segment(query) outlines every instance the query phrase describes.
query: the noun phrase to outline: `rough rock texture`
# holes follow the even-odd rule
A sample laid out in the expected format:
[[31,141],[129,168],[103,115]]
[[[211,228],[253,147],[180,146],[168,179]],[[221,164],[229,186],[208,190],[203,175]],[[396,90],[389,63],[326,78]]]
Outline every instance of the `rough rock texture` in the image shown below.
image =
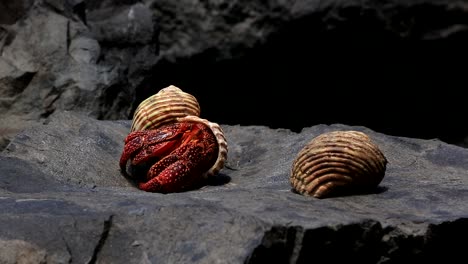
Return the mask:
[[[405,39],[422,40],[460,38],[466,37],[468,26],[466,19],[465,1],[443,1],[437,0],[415,1],[385,1],[377,2],[369,0],[355,1],[329,0],[325,1],[297,0],[280,0],[252,1],[238,0],[228,1],[210,0],[206,1],[190,0],[175,1],[166,0],[148,1],[158,14],[157,18],[161,27],[160,43],[161,47],[161,57],[169,61],[205,56],[212,61],[221,60],[243,56],[249,49],[278,37],[299,37],[310,41],[311,36],[317,42],[328,41],[335,37],[352,42],[371,41]],[[295,43],[302,53],[317,52],[305,50],[301,43]],[[284,45],[293,39],[282,38]],[[285,54],[294,51],[285,49]],[[280,36],[277,34],[290,34]],[[440,19],[435,21],[435,17]]]
[[[415,0],[405,1],[279,0],[257,1],[233,0],[117,0],[16,0],[0,2],[0,150],[18,130],[40,122],[56,110],[75,110],[100,119],[128,119],[140,101],[164,87],[174,84],[197,96],[203,107],[203,113],[207,118],[221,121],[225,124],[264,125],[274,128],[289,128],[297,132],[304,127],[324,123],[342,123],[365,126],[386,134],[426,138],[439,138],[447,142],[459,144],[468,133],[465,117],[465,103],[457,83],[463,88],[466,81],[462,67],[456,66],[468,60],[468,25],[466,1]],[[263,94],[259,97],[251,95],[252,90]],[[312,98],[304,95],[304,90],[312,94]],[[291,118],[277,118],[284,114]]]
[[[403,262],[420,263],[436,262],[458,263],[465,258],[465,244],[461,243],[468,235],[468,150],[436,140],[427,140],[388,136],[363,127],[334,124],[309,127],[298,133],[283,129],[272,129],[262,126],[222,126],[229,143],[228,166],[205,187],[193,191],[166,195],[140,191],[119,174],[118,163],[124,139],[130,128],[130,121],[100,121],[72,112],[57,112],[50,116],[50,122],[25,131],[17,135],[0,156],[0,263],[13,263],[20,258],[35,263],[313,263],[399,263]],[[385,177],[375,193],[325,199],[306,197],[292,192],[288,181],[290,166],[296,154],[309,140],[323,132],[353,129],[365,132],[377,143],[389,161]]]
[[[135,97],[135,90],[150,73],[150,69],[156,62],[158,50],[157,43],[158,30],[151,10],[141,3],[127,4],[123,3],[94,10],[87,10],[85,2],[81,0],[58,1],[54,0],[22,0],[0,4],[0,115],[1,120],[0,135],[4,142],[8,136],[39,122],[56,110],[73,110],[83,112],[90,116],[103,119],[125,119],[129,116]],[[6,143],[0,141],[0,147]]]

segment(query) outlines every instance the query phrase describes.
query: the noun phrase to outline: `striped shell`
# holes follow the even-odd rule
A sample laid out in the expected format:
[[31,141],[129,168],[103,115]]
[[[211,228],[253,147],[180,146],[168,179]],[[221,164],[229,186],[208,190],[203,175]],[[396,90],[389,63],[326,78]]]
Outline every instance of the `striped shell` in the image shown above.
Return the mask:
[[204,176],[212,176],[217,174],[224,166],[225,162],[227,159],[227,155],[228,151],[227,142],[222,129],[217,123],[210,122],[206,119],[202,119],[196,116],[184,116],[186,117],[177,118],[177,122],[199,122],[204,124],[208,126],[216,137],[218,144],[218,156],[216,161],[214,165],[206,172],[205,172]]
[[165,124],[173,121],[177,118],[189,115],[200,116],[200,107],[196,98],[192,95],[184,92],[175,86],[172,85],[162,89],[157,93],[141,102],[135,111],[131,128],[131,132],[142,130],[153,129]]
[[176,86],[171,85],[162,89],[157,93],[141,102],[137,108],[134,115],[131,128],[131,132],[142,130],[156,129],[162,125],[172,122],[199,122],[208,126],[216,137],[218,144],[218,156],[216,162],[208,171],[204,173],[204,176],[212,176],[217,174],[224,166],[227,156],[228,151],[226,138],[220,126],[205,119],[200,118],[200,107],[198,101],[193,95],[184,92]]
[[387,161],[384,155],[365,133],[357,131],[335,131],[324,133],[311,140],[298,154],[293,163],[290,178],[290,182],[295,191],[301,194],[313,196],[317,198],[323,198],[345,194],[353,194],[369,192],[375,189],[382,180],[385,174]]

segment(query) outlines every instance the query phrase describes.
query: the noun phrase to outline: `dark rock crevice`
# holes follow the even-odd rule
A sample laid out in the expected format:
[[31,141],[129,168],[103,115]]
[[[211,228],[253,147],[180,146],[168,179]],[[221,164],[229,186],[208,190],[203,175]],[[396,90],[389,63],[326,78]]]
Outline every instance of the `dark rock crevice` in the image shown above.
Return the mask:
[[103,226],[102,232],[99,240],[95,247],[91,258],[87,263],[88,264],[93,264],[97,263],[99,255],[106,242],[109,235],[110,230],[112,226],[113,215],[110,215],[108,219],[104,221]]
[[11,25],[15,23],[15,22],[19,20],[27,14],[29,10],[33,5],[34,0],[18,0],[16,1],[4,1],[0,2],[0,24],[4,24]]
[[84,1],[82,2],[80,2],[75,5],[74,5],[72,9],[74,14],[79,17],[82,22],[86,25],[87,25],[86,10],[86,2]]
[[12,98],[19,95],[26,89],[33,79],[37,72],[23,72],[18,74],[19,75],[14,78],[7,78],[3,80],[0,80],[0,86],[4,83],[9,83],[10,87],[9,89],[5,89],[0,92],[1,96],[3,97],[2,99]]
[[256,247],[245,262],[250,264],[259,263],[343,263],[347,262],[358,263],[425,263],[435,262],[460,263],[464,258],[463,243],[459,243],[467,236],[468,219],[464,218],[455,221],[429,225],[425,234],[421,235],[413,234],[408,234],[396,227],[390,226],[383,228],[380,223],[373,221],[366,221],[355,224],[332,227],[322,227],[315,229],[305,229],[301,227],[274,226],[264,234],[261,244]]
[[[429,139],[438,138],[448,143],[459,144],[468,133],[468,127],[464,123],[464,100],[460,92],[465,82],[461,66],[468,58],[468,53],[465,48],[468,37],[466,12],[461,4],[446,5],[439,3],[397,3],[389,1],[377,4],[368,2],[360,3],[326,3],[321,7],[298,14],[285,13],[282,17],[268,18],[268,15],[260,16],[241,14],[238,19],[252,16],[253,28],[261,29],[265,34],[250,46],[238,39],[249,39],[248,32],[225,34],[232,41],[228,44],[222,42],[220,35],[213,34],[213,46],[204,46],[192,55],[181,55],[176,58],[168,52],[178,47],[177,40],[172,45],[168,42],[161,47],[161,59],[154,68],[155,75],[148,78],[138,91],[133,110],[143,100],[161,88],[174,84],[197,96],[200,102],[204,117],[217,122],[232,125],[265,125],[272,128],[288,128],[297,132],[305,127],[318,124],[344,123],[350,125],[362,125],[386,134]],[[189,22],[161,7],[167,17],[161,19],[162,42],[172,34],[185,36],[193,34],[173,21]],[[214,16],[209,19],[221,23],[223,15]],[[198,45],[199,40],[195,36],[189,40]],[[274,30],[262,24],[269,24]]]
[[73,258],[72,249],[67,241],[63,236],[62,238],[63,242],[65,246],[66,252],[68,253],[69,257],[68,263],[73,263]]
[[453,63],[466,61],[468,57],[463,47],[445,42],[427,42],[420,44],[409,41],[387,39],[351,42],[345,47],[340,44],[347,40],[332,34],[329,41],[300,37],[300,33],[294,34],[298,27],[293,27],[280,36],[273,36],[270,43],[254,49],[242,58],[216,62],[211,62],[204,58],[182,61],[176,64],[160,63],[153,71],[159,73],[148,78],[137,92],[130,119],[137,104],[161,88],[174,84],[197,96],[205,118],[222,124],[263,125],[273,128],[288,128],[298,133],[302,128],[313,125],[339,123],[365,126],[380,132],[392,135],[421,138],[438,138],[449,143],[457,143],[468,134],[468,127],[462,122],[464,115],[463,98],[460,85],[464,83],[462,71]]
[[294,263],[289,261],[293,258],[293,253],[296,253],[295,249],[300,245],[296,243],[296,236],[299,236],[303,231],[302,227],[273,226],[272,228],[265,233],[260,245],[258,245],[248,257],[245,262],[246,264],[265,263]]
[[466,260],[466,247],[464,242],[468,236],[468,218],[460,218],[454,221],[444,222],[440,224],[433,224],[429,225],[428,230],[424,238],[424,250],[422,253],[422,259],[421,263],[428,263],[432,262],[437,263],[464,263]]

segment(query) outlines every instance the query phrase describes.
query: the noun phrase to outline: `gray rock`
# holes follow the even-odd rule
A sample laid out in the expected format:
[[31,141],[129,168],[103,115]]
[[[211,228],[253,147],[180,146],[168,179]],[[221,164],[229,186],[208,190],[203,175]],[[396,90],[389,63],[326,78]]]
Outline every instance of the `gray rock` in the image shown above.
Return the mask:
[[[289,0],[249,1],[240,0],[228,1],[206,1],[202,3],[191,0],[175,1],[147,0],[156,13],[161,29],[160,40],[162,60],[173,62],[187,58],[195,58],[207,55],[206,59],[217,61],[241,57],[249,54],[249,49],[274,40],[273,36],[282,38],[295,35],[286,35],[290,33],[298,33],[305,40],[314,35],[317,42],[331,40],[323,33],[327,31],[331,34],[339,33],[335,37],[343,37],[349,41],[361,41],[370,40],[379,41],[380,37],[391,36],[399,38],[409,38],[414,40],[427,39],[445,39],[466,34],[467,23],[457,23],[451,15],[466,15],[463,1],[408,1],[403,3],[398,1],[388,1],[384,3],[376,3],[372,1],[352,1],[330,0],[320,2],[308,0],[293,1]],[[439,18],[437,22],[433,21],[434,16]],[[311,51],[300,50],[305,54]],[[407,12],[400,14],[400,9]],[[366,36],[367,32],[375,34]],[[303,48],[300,44],[296,48]],[[285,28],[292,32],[284,31]],[[287,53],[291,50],[283,50]]]
[[[229,142],[228,162],[226,167],[204,187],[189,192],[168,194],[149,193],[138,190],[121,175],[117,164],[123,147],[123,140],[129,130],[130,121],[101,121],[73,112],[55,112],[48,123],[20,133],[0,155],[0,227],[0,262],[11,263],[11,259],[19,255],[37,262],[58,263],[68,262],[87,263],[271,263],[341,263],[348,261],[363,263],[398,263],[409,261],[416,263],[439,262],[458,263],[464,256],[464,244],[460,243],[468,234],[468,172],[468,150],[436,140],[427,140],[390,136],[375,132],[365,127],[341,125],[319,125],[306,128],[299,133],[284,129],[271,129],[261,126],[243,126],[221,125]],[[295,156],[305,143],[323,132],[350,129],[364,131],[377,143],[389,161],[385,177],[377,190],[373,193],[322,199],[303,196],[292,192],[288,180],[290,167]]]
[[35,0],[19,0],[17,1],[2,1],[0,4],[0,24],[5,24],[10,25],[16,23],[16,21],[26,14],[28,10],[32,5],[34,1]]
[[[464,97],[449,89],[455,83],[465,81],[464,74],[456,63],[468,60],[465,46],[467,38],[466,10],[464,1],[388,1],[376,3],[372,1],[304,0],[234,1],[98,0],[19,0],[0,3],[0,119],[0,149],[7,145],[12,136],[24,128],[40,123],[56,110],[74,110],[99,119],[128,119],[139,102],[164,87],[175,84],[198,97],[207,118],[219,120],[226,124],[263,125],[275,128],[288,128],[297,132],[304,127],[324,123],[342,123],[365,126],[386,134],[426,138],[440,138],[444,141],[466,145],[462,140],[468,133],[468,128],[464,124]],[[334,98],[334,111],[322,111],[329,106],[328,100],[319,100],[311,105],[302,89],[306,89],[317,98]],[[416,98],[408,96],[404,85],[411,87],[424,87],[424,91],[436,88],[440,93],[420,92]],[[213,100],[213,94],[222,94],[226,91],[236,91],[223,98],[224,111],[219,111],[219,100]],[[434,108],[434,102],[451,101],[450,107]],[[365,113],[377,107],[381,114],[378,119]],[[247,94],[253,90],[264,95],[261,100]],[[296,118],[276,118],[280,114],[292,115]],[[370,94],[365,91],[377,88],[378,92]],[[244,102],[241,110],[237,108],[238,101]],[[280,90],[288,89],[288,93],[275,93]],[[426,40],[437,42],[418,42]]]
[[[70,183],[78,186],[83,185],[92,187],[99,186],[128,186],[128,182],[119,174],[119,169],[115,167],[115,161],[122,150],[123,139],[130,129],[122,126],[118,121],[105,126],[95,122],[82,123],[83,117],[60,113],[56,118],[52,117],[52,121],[46,125],[53,131],[62,131],[61,135],[34,127],[30,131],[37,134],[19,133],[15,138],[15,142],[10,143],[6,150],[7,153],[11,152],[13,157],[24,160],[32,161],[39,166],[36,170],[48,175],[53,175],[55,180],[62,183]],[[71,152],[63,153],[63,146],[67,146]],[[111,121],[101,121],[105,123]]]
[[34,245],[32,245],[24,241],[20,240],[10,240],[8,241],[0,241],[0,247],[2,248],[0,252],[1,256],[0,257],[1,261],[6,264],[23,263],[46,263],[46,252],[38,248]]
[[6,6],[0,13],[11,13],[16,15],[3,16],[0,20],[0,103],[0,116],[2,120],[0,127],[0,147],[6,145],[11,136],[23,129],[42,122],[56,110],[74,110],[96,118],[105,119],[126,119],[130,114],[135,97],[136,88],[151,74],[150,69],[156,62],[158,51],[157,37],[158,31],[151,10],[141,3],[129,4],[122,3],[113,5],[112,13],[107,7],[90,11],[86,9],[86,1],[78,0],[57,1],[53,0],[23,0],[13,4],[0,4],[0,8]]

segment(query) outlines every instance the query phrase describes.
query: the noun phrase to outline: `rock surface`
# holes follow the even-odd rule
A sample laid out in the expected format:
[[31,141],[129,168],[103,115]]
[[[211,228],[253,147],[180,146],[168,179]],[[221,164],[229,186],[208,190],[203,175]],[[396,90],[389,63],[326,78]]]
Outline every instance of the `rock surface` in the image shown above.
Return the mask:
[[[399,263],[403,261],[415,263],[439,262],[456,263],[465,257],[463,240],[468,234],[468,150],[436,140],[427,140],[388,136],[363,127],[340,125],[319,125],[306,128],[299,133],[283,129],[271,129],[261,126],[240,126],[222,125],[229,144],[228,162],[226,168],[206,186],[189,192],[170,194],[149,193],[138,190],[119,173],[118,163],[124,139],[129,130],[130,121],[99,121],[80,113],[56,111],[46,124],[36,126],[17,135],[0,156],[0,263],[14,263],[20,257],[33,263],[261,263],[267,262],[284,263]],[[375,193],[323,199],[302,196],[292,192],[288,180],[291,163],[297,153],[309,140],[323,132],[353,129],[365,132],[377,143],[389,161],[384,179]]]
[[79,111],[98,119],[127,119],[135,98],[136,89],[150,73],[150,69],[156,62],[158,51],[157,41],[158,29],[151,10],[141,3],[118,3],[98,9],[88,10],[84,0],[57,1],[53,0],[20,0],[10,4],[0,4],[0,117],[3,121],[0,125],[0,149],[5,146],[9,137],[22,129],[41,122],[56,110],[70,110]]
[[[166,0],[14,0],[0,3],[0,138],[0,150],[20,130],[41,122],[56,110],[77,110],[97,119],[128,119],[140,101],[164,87],[174,84],[195,95],[201,103],[205,117],[225,124],[263,125],[275,128],[288,128],[297,132],[304,127],[319,124],[342,123],[365,126],[386,134],[426,138],[438,138],[451,143],[460,143],[468,133],[465,118],[465,103],[457,83],[466,83],[463,70],[458,65],[467,61],[468,26],[465,1],[376,1],[304,0],[297,1],[287,0],[251,1],[239,0],[178,1]],[[219,111],[220,103],[213,94],[221,94],[223,111]],[[254,90],[263,95],[259,98],[248,95]],[[418,89],[417,95],[409,95],[407,90]],[[312,99],[304,95],[304,90],[314,95]],[[276,118],[280,114],[295,118]],[[244,104],[242,108],[237,107],[239,100]]]

